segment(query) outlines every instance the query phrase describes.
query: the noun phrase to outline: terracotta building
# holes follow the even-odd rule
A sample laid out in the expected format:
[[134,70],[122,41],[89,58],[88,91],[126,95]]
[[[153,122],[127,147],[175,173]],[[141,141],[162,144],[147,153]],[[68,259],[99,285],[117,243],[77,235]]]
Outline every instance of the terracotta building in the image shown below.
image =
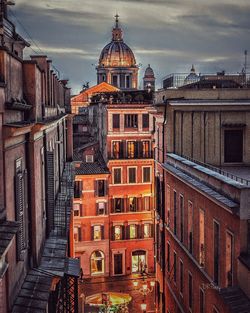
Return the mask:
[[[0,87],[0,312],[64,312],[64,307],[70,307],[77,311],[77,279],[79,272],[79,262],[68,257],[68,235],[70,219],[72,209],[71,200],[73,193],[73,185],[74,173],[71,165],[72,153],[72,138],[70,134],[70,128],[71,121],[66,112],[70,105],[70,90],[67,86],[67,81],[59,80],[52,67],[51,61],[45,56],[32,56],[30,60],[23,60],[23,49],[29,44],[16,33],[15,26],[7,17],[7,2],[1,2],[1,16],[0,74],[1,78]],[[67,301],[65,297],[65,293],[71,293],[71,301]],[[66,288],[71,287],[71,292]]]
[[250,185],[248,140],[249,142],[249,122],[250,94],[249,89],[229,89],[203,90],[177,89],[160,91],[156,93],[156,106],[158,110],[158,114],[162,113],[162,117],[156,119],[156,131],[163,142],[163,149],[156,147],[156,164],[161,164],[156,177],[157,243],[157,258],[156,275],[158,282],[158,308],[163,312],[249,312],[250,307],[249,278],[249,199]]

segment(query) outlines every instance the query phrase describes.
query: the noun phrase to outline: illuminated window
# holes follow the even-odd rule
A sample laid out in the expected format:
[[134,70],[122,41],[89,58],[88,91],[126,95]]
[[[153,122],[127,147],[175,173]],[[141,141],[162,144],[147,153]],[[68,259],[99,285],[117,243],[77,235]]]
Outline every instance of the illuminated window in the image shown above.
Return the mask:
[[146,238],[150,238],[151,236],[151,229],[152,225],[148,223],[147,223],[143,225],[143,237]]
[[122,157],[121,151],[122,143],[123,142],[117,141],[113,141],[112,144],[113,158],[118,159]]
[[128,141],[127,144],[127,157],[130,158],[135,158],[136,152],[136,145],[135,141]]
[[137,250],[132,253],[132,273],[142,272],[146,270],[147,266],[146,259],[146,252],[142,250]]
[[142,157],[145,158],[149,158],[150,156],[150,141],[142,141]]
[[100,203],[96,203],[96,208],[97,210],[96,215],[105,215],[106,213],[106,203],[104,202],[98,202]]
[[134,212],[138,211],[137,210],[137,198],[135,197],[129,197],[128,200],[129,211]]
[[129,228],[129,238],[131,239],[135,239],[136,237],[136,227],[137,229],[136,225],[130,225]]
[[96,251],[92,253],[91,258],[91,274],[94,275],[103,274],[104,272],[104,253],[100,251]]
[[204,211],[202,210],[200,210],[199,213],[199,262],[202,268],[205,264],[205,227],[204,223],[205,223]]
[[99,240],[104,239],[104,226],[102,225],[95,225],[93,226],[92,227],[92,240]]
[[122,238],[122,226],[118,225],[120,226],[115,226],[114,229],[114,239],[117,240],[121,240]]

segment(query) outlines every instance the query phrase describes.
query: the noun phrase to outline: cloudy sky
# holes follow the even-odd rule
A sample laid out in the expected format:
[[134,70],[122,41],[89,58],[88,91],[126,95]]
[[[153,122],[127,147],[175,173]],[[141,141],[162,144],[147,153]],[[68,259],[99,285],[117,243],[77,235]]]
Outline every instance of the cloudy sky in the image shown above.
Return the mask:
[[[89,81],[91,86],[96,83],[95,65],[97,64],[100,53],[105,44],[111,40],[111,31],[114,24],[114,14],[119,13],[125,41],[134,51],[138,64],[142,63],[140,71],[141,77],[149,62],[155,71],[159,88],[164,75],[174,72],[188,72],[194,63],[197,72],[215,72],[223,70],[230,72],[236,72],[241,71],[244,61],[244,50],[248,49],[250,56],[250,0],[121,0],[16,0],[16,5],[11,10],[10,16],[17,24],[19,32],[30,42],[29,35],[36,44],[32,43],[32,48],[40,53],[42,51],[52,58],[55,65],[61,72],[61,78],[70,78],[73,93],[77,93],[84,82]],[[29,48],[27,54],[35,54]]]

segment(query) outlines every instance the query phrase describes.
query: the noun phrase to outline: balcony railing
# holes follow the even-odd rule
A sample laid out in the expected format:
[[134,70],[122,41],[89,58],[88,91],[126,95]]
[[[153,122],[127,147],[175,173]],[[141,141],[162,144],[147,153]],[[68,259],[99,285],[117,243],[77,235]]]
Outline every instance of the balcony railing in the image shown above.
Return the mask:
[[116,159],[149,159],[153,158],[153,151],[150,151],[146,153],[141,152],[135,153],[133,154],[124,152],[116,153],[110,153],[108,154],[108,158],[113,160]]

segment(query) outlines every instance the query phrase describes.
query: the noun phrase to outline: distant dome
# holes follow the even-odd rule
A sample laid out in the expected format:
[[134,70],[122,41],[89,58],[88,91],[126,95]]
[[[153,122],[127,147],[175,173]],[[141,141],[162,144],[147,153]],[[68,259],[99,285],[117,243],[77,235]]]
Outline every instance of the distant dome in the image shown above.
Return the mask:
[[150,67],[150,63],[145,71],[144,78],[154,78],[155,76],[154,77],[154,72],[152,68]]
[[101,53],[99,60],[99,66],[102,67],[135,67],[136,65],[136,61],[134,55],[132,51],[123,41],[123,40],[116,41],[112,40],[112,42],[111,42],[104,47]]
[[132,51],[128,46],[128,45],[124,43],[123,38],[123,34],[122,30],[119,25],[118,15],[116,15],[116,23],[114,29],[113,27],[112,36],[112,41],[104,47],[100,55],[99,62],[99,67],[136,67],[136,62],[135,57]]
[[199,76],[196,74],[195,69],[193,64],[192,67],[190,71],[190,73],[186,78],[185,77],[184,84],[189,84],[199,81]]

